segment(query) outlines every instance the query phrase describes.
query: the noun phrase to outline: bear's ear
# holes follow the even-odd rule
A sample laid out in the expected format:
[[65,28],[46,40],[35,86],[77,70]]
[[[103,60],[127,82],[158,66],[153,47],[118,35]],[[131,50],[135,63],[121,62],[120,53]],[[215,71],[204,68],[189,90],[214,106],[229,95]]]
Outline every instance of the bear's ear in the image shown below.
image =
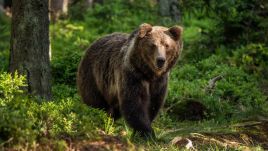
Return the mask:
[[177,41],[181,39],[183,30],[184,29],[180,26],[174,26],[170,28],[168,29],[170,30],[168,30],[171,34],[173,38],[173,39]]
[[152,25],[151,25],[147,23],[144,23],[139,26],[139,31],[138,35],[141,39],[142,38],[147,34],[152,31]]

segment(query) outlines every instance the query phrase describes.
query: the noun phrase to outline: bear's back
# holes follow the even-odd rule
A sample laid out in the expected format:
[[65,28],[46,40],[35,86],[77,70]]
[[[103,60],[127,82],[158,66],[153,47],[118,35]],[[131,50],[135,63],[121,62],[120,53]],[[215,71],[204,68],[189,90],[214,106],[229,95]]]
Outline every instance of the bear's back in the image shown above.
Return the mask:
[[[121,51],[122,46],[124,46],[127,42],[129,35],[122,33],[114,33],[109,35],[108,35],[97,40],[88,48],[85,55],[80,64],[78,75],[78,83],[79,87],[90,84],[92,85],[94,83],[99,91],[103,94],[106,101],[108,101],[117,94],[117,89],[118,89],[116,81],[119,81],[120,75],[118,74],[118,70],[122,64],[123,60],[124,52]],[[80,92],[84,91],[79,88]]]
[[108,35],[101,38],[95,41],[89,48],[86,53],[90,53],[92,55],[97,55],[107,53],[113,53],[110,51],[119,51],[124,43],[127,41],[128,37],[128,35],[123,33],[115,33]]

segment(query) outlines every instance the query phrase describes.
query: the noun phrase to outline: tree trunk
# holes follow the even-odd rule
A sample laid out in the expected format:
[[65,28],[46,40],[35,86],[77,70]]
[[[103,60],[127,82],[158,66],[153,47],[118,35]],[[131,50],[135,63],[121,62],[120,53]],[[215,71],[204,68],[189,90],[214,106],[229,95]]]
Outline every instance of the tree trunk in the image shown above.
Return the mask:
[[87,7],[91,7],[96,3],[102,4],[104,1],[105,0],[84,0]]
[[172,21],[173,22],[179,22],[181,17],[181,14],[179,8],[179,4],[178,0],[158,0],[159,6],[159,14],[164,17],[169,17]]
[[49,29],[48,6],[48,0],[13,0],[12,12],[13,12],[11,31],[11,39],[10,62],[9,69],[11,73],[17,72],[26,76],[28,85],[28,92],[35,95],[45,99],[51,99],[51,74],[49,58]]
[[6,9],[7,8],[11,8],[12,4],[12,0],[4,0],[3,3],[4,8]]
[[49,0],[50,10],[50,18],[52,22],[56,22],[59,18],[61,16],[66,16],[68,12],[68,0]]
[[103,4],[104,2],[104,0],[69,0],[69,4],[72,6],[73,5],[79,5],[80,9],[79,9],[81,13],[82,13],[89,8],[93,7],[95,4]]
[[0,0],[0,15],[4,13],[5,11],[3,6],[3,2]]

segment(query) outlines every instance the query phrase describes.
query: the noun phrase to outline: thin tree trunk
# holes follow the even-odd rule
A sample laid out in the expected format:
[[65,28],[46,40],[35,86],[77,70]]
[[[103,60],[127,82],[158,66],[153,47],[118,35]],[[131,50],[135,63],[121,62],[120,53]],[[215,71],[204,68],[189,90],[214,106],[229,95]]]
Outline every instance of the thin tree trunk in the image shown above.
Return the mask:
[[181,14],[179,8],[179,4],[178,0],[157,0],[159,4],[159,14],[164,17],[169,17],[172,21],[173,22],[179,22],[181,18]]
[[35,95],[45,99],[51,99],[51,74],[49,58],[49,29],[48,6],[48,0],[13,0],[12,13],[13,11],[12,24],[11,39],[10,62],[9,69],[12,74],[16,71],[20,74],[26,75],[27,79],[28,87],[28,92]]
[[68,0],[49,0],[50,16],[51,20],[53,23],[57,21],[60,17],[61,16],[66,16],[68,13],[68,2],[69,4]]

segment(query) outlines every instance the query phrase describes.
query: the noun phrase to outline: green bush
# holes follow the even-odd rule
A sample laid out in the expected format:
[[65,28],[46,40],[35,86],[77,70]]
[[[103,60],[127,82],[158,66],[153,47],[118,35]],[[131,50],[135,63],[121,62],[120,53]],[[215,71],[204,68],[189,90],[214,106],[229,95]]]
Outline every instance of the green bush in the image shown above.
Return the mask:
[[29,117],[28,114],[31,112],[28,112],[29,106],[35,105],[33,104],[27,100],[27,97],[23,97],[22,95],[23,91],[20,90],[20,88],[25,86],[24,82],[25,78],[22,76],[18,76],[16,73],[13,78],[11,75],[6,73],[2,73],[0,76],[0,114],[0,134],[1,132],[0,138],[0,142],[5,142],[3,141],[11,140],[18,143],[25,142],[30,141],[28,142],[33,142],[35,139],[37,132],[31,128],[34,126],[35,119]]
[[237,66],[241,66],[243,69],[249,73],[254,74],[257,76],[260,76],[264,78],[268,76],[268,70],[267,68],[268,64],[267,59],[268,61],[268,47],[262,44],[248,44],[250,45],[243,46],[235,51],[234,50],[234,54],[232,58],[232,63],[236,65]]
[[51,40],[52,52],[52,58],[51,62],[52,70],[53,83],[57,84],[61,84],[74,85],[76,81],[76,76],[77,68],[83,52],[88,46],[90,40],[94,39],[91,33],[85,30],[83,25],[77,24],[72,24],[66,21],[63,21],[51,27],[51,36],[52,42]]
[[76,81],[76,76],[77,70],[81,57],[82,56],[75,52],[64,52],[66,53],[61,55],[63,56],[58,56],[57,58],[52,60],[52,68],[53,82],[56,84],[60,84],[73,85],[71,86],[75,85]]
[[22,88],[26,86],[24,82],[25,82],[25,77],[21,76],[20,77],[16,71],[14,75],[13,74],[13,78],[11,75],[4,72],[0,76],[0,94],[1,98],[0,98],[2,101],[1,105],[6,105],[6,103],[9,103],[13,98],[14,100],[15,95],[23,93],[23,91],[19,88]]
[[[171,79],[169,83],[169,91],[167,101],[167,106],[174,106],[174,108],[180,106],[182,102],[189,101],[197,101],[205,105],[207,109],[207,117],[219,119],[223,118],[227,119],[238,116],[247,114],[255,111],[257,114],[264,111],[267,106],[267,98],[259,89],[255,77],[247,74],[242,69],[225,64],[221,57],[213,55],[207,59],[205,59],[193,65],[189,64],[177,68],[172,71],[171,75]],[[209,80],[218,76],[222,76],[223,78],[216,82],[215,88],[211,91],[207,90]]]
[[218,47],[222,45],[222,42],[224,37],[221,35],[222,29],[218,27],[219,21],[206,16],[198,17],[199,16],[194,16],[193,17],[192,12],[186,12],[183,17],[183,23],[185,27],[183,37],[184,42],[183,61],[192,62],[197,62],[203,59],[208,57],[212,54],[215,54]]
[[228,0],[224,1],[216,0],[207,1],[203,0],[199,1],[185,0],[180,0],[180,5],[184,12],[191,12],[192,15],[201,18],[206,18],[208,17],[219,23],[213,28],[220,29],[219,32],[215,38],[222,37],[224,41],[217,41],[222,42],[226,45],[230,45],[235,47],[239,44],[245,44],[253,42],[260,42],[264,43],[267,42],[267,33],[268,21],[266,16],[268,13],[268,5],[267,1],[241,0],[234,1],[232,0]]
[[90,108],[84,104],[76,100],[72,100],[71,98],[64,99],[52,102],[44,102],[39,105],[38,108],[32,108],[35,112],[34,115],[38,120],[35,126],[36,126],[39,131],[39,137],[56,138],[72,137],[70,138],[78,137],[82,137],[93,138],[94,134],[97,135],[97,129],[104,129],[104,122],[107,117],[105,113],[101,111],[96,109]]
[[[37,99],[26,95],[19,89],[25,86],[24,82],[25,78],[16,74],[12,78],[11,74],[3,73],[0,76],[0,134],[0,142],[6,145],[19,144],[26,144],[24,143],[33,144],[36,140],[40,141],[45,138],[54,140],[66,138],[84,138],[93,139],[98,130],[105,130],[105,123],[108,118],[105,112],[91,108],[79,101],[78,98],[69,98],[64,95],[57,96],[53,102],[48,102],[44,101],[39,103]],[[71,88],[70,92],[74,92]],[[63,96],[63,100],[59,98]],[[59,86],[60,88],[65,86]]]
[[56,84],[52,86],[52,90],[53,98],[56,99],[72,98],[77,99],[77,101],[79,97],[78,96],[76,87],[71,86],[63,84]]

